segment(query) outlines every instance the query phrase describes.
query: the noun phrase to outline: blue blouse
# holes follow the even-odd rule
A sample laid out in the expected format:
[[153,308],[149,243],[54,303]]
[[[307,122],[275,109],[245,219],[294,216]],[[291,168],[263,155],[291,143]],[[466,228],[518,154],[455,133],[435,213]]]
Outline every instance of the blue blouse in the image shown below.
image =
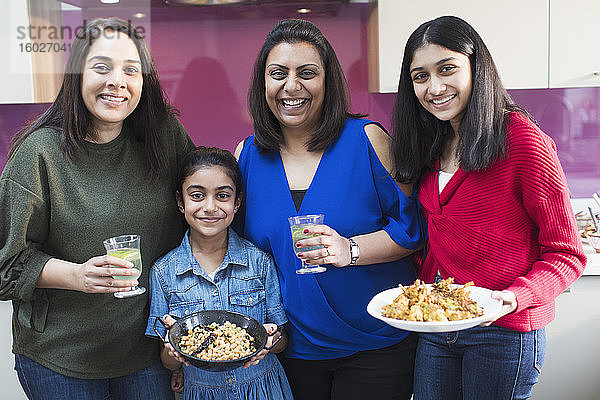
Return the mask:
[[405,248],[414,249],[420,245],[421,231],[415,194],[407,198],[379,160],[364,130],[364,126],[374,122],[363,119],[349,119],[338,139],[326,148],[298,212],[294,205],[279,152],[260,153],[251,135],[246,142],[238,160],[243,174],[246,199],[244,235],[264,250],[273,254],[277,268],[285,310],[290,323],[288,331],[290,336],[286,356],[304,359],[329,359],[347,356],[358,351],[376,349],[396,344],[409,333],[389,326],[367,314],[366,307],[369,301],[376,293],[400,284],[412,284],[416,275],[409,259],[404,259],[387,263],[339,268],[329,265],[325,273],[300,275],[296,274],[300,261],[294,254],[287,217],[295,215],[321,213],[325,215],[325,222],[343,236],[349,237],[384,229],[395,242]]
[[[202,310],[220,309],[238,312],[252,317],[262,324],[267,322],[282,325],[287,321],[282,305],[280,291],[272,257],[237,235],[233,230],[229,229],[228,249],[222,263],[216,271],[213,279],[201,268],[192,253],[187,232],[179,246],[157,261],[150,271],[150,314],[145,335],[156,337],[153,327],[156,319],[168,314],[180,317]],[[193,366],[184,366],[184,388],[183,399],[210,399],[219,400],[248,399],[269,399],[273,398],[292,399],[291,391],[282,367],[274,354],[268,353],[259,364],[245,369],[241,367],[231,371],[221,372],[206,371]],[[164,338],[165,328],[158,322],[157,328]]]

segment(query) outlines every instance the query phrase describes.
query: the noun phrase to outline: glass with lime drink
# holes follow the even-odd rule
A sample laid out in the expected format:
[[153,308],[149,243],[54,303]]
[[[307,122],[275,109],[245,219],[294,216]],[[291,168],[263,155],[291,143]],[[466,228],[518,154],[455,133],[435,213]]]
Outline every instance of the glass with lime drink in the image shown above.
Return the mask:
[[[137,271],[137,274],[133,275],[113,276],[114,279],[123,280],[133,280],[138,279],[142,271],[142,267],[140,247],[140,237],[137,235],[124,235],[107,239],[103,242],[108,255],[121,258],[132,263],[133,265],[133,269]],[[143,293],[147,290],[143,287],[133,286],[130,290],[122,292],[117,292],[113,295],[118,298],[125,298],[135,296]]]
[[[321,235],[319,234],[305,234],[304,231],[305,227],[323,224],[324,220],[324,214],[315,214],[313,215],[309,215],[293,216],[288,218],[289,224],[290,226],[294,252],[296,253],[315,250],[323,247],[322,245],[299,248],[295,244],[300,240]],[[326,271],[326,267],[319,265],[309,265],[302,261],[301,269],[296,270],[296,274],[318,273]]]

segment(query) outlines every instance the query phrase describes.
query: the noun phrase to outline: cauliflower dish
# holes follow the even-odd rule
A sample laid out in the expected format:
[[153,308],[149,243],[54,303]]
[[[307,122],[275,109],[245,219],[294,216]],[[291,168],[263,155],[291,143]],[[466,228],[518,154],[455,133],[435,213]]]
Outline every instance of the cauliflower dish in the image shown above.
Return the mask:
[[418,279],[410,286],[399,285],[403,292],[390,304],[383,306],[382,316],[401,320],[425,322],[462,320],[481,316],[484,312],[475,301],[471,300],[467,287],[472,286],[474,282],[470,282],[462,286],[453,288],[454,279],[451,277],[430,285],[426,285]]

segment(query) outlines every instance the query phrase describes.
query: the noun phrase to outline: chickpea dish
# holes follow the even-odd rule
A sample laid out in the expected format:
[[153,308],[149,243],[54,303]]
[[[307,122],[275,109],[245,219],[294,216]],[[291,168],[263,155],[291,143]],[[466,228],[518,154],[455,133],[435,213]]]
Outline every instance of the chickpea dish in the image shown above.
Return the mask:
[[188,330],[188,334],[181,337],[179,344],[181,351],[189,355],[210,361],[223,361],[240,359],[254,353],[256,349],[254,342],[254,338],[244,329],[228,321],[222,324],[212,323],[207,326],[198,326]]

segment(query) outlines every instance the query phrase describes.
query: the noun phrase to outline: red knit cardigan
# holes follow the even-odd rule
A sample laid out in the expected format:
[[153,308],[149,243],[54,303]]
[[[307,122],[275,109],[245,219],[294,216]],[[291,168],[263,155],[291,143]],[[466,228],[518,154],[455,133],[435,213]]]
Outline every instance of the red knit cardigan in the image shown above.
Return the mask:
[[439,195],[438,173],[434,171],[426,173],[419,188],[419,197],[428,225],[429,241],[421,271],[421,278],[427,282],[433,282],[437,269],[444,278],[454,277],[457,284],[473,281],[475,285],[495,290],[510,290],[516,295],[518,306],[515,311],[496,321],[497,325],[519,331],[530,331],[544,327],[554,319],[555,301],[558,295],[582,274],[586,260],[577,231],[565,176],[558,158],[554,142],[526,117],[518,113],[511,113],[507,128],[507,155],[483,171],[462,171],[460,167]]

